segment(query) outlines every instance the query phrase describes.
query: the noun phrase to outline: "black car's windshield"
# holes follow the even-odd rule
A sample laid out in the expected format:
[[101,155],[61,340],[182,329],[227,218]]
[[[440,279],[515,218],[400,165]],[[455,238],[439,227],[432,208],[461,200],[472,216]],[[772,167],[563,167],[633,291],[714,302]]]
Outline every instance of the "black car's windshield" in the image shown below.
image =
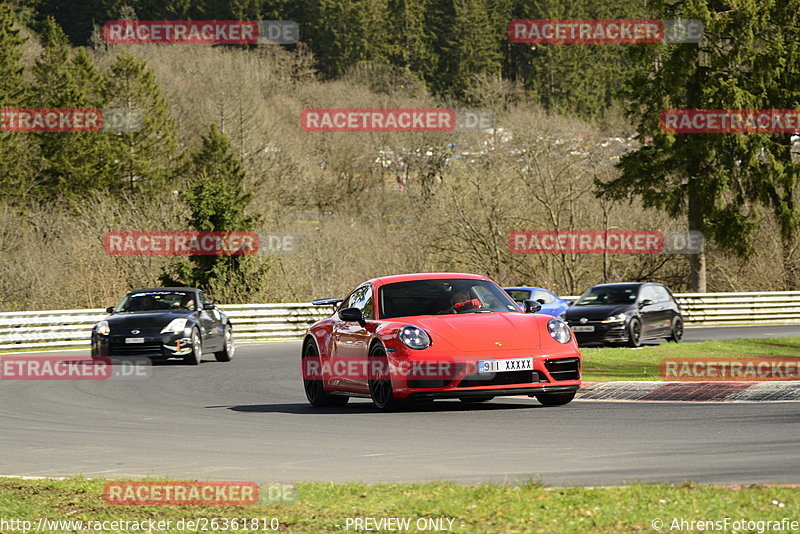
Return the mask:
[[115,308],[115,312],[158,311],[165,311],[196,310],[194,293],[183,291],[153,291],[151,292],[137,292],[126,295],[120,303]]
[[638,294],[639,286],[630,286],[606,286],[594,287],[584,293],[574,305],[575,306],[610,305],[618,305],[631,304],[635,303]]
[[424,315],[505,312],[522,312],[510,297],[499,287],[489,281],[473,279],[430,279],[392,283],[382,287],[380,293],[381,318],[388,318]]

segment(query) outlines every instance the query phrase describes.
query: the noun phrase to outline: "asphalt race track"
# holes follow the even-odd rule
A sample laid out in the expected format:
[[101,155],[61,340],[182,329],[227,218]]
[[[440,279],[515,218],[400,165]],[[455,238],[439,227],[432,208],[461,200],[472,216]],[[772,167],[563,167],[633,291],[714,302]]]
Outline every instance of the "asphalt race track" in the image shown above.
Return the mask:
[[125,381],[0,381],[0,475],[137,477],[150,475],[215,480],[279,481],[322,480],[380,482],[451,480],[463,483],[539,480],[550,485],[604,485],[643,481],[693,481],[713,483],[800,483],[797,445],[800,441],[800,402],[742,403],[663,403],[576,401],[564,407],[543,408],[533,399],[509,398],[469,407],[455,401],[440,401],[405,413],[379,414],[367,399],[354,399],[346,408],[318,410],[307,405],[299,376],[299,342],[240,345],[232,363],[218,363],[209,355],[199,367],[171,363],[155,365],[151,378]]
[[696,342],[710,340],[726,340],[738,338],[760,338],[779,337],[800,336],[800,324],[793,325],[767,325],[745,326],[686,327],[683,340],[687,342]]

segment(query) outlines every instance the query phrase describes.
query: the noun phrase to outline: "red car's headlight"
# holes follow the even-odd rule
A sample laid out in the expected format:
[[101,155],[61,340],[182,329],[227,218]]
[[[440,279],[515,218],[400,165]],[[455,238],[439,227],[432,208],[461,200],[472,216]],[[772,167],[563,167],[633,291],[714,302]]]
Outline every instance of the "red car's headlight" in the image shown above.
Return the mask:
[[429,335],[422,329],[413,325],[405,325],[399,330],[398,337],[403,344],[412,349],[419,350],[425,349],[431,345],[431,340]]
[[557,318],[554,318],[549,320],[547,325],[549,333],[554,339],[560,343],[568,343],[571,339],[571,332],[567,323],[562,320]]

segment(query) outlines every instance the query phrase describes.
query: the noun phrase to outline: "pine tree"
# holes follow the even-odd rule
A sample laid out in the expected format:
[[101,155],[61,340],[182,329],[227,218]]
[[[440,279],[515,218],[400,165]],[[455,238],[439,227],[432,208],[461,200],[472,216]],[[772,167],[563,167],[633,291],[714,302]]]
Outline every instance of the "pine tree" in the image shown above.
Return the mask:
[[445,42],[443,53],[440,59],[440,69],[444,85],[441,89],[458,98],[463,97],[465,90],[473,81],[475,75],[484,74],[491,76],[500,76],[502,67],[502,58],[496,31],[490,19],[486,0],[454,0],[454,15],[448,37]]
[[307,14],[304,20],[303,31],[303,40],[308,42],[318,61],[319,68],[323,74],[332,77],[340,76],[350,67],[360,62],[384,58],[387,50],[387,36],[385,30],[388,20],[387,0],[307,0]]
[[[700,133],[669,133],[659,130],[659,118],[662,111],[670,109],[765,109],[796,108],[800,100],[798,68],[799,1],[793,0],[787,12],[782,1],[743,0],[733,10],[708,0],[697,0],[684,6],[662,1],[656,3],[660,18],[673,19],[679,15],[691,19],[699,19],[704,25],[704,40],[697,44],[665,44],[641,45],[637,50],[638,67],[628,86],[631,116],[637,121],[641,148],[623,156],[619,164],[621,177],[600,185],[600,194],[610,198],[640,197],[646,206],[662,210],[674,217],[686,216],[689,230],[699,231],[725,249],[746,257],[753,251],[752,235],[759,222],[759,207],[770,206],[781,226],[784,240],[793,241],[799,220],[793,200],[798,193],[798,164],[791,162],[789,156],[790,134]],[[690,255],[691,274],[690,285],[693,291],[706,291],[705,254]]]
[[[192,157],[190,174],[194,177],[194,183],[184,197],[184,201],[190,213],[188,223],[192,230],[206,232],[218,231],[227,232],[253,231],[259,219],[246,213],[251,196],[244,191],[245,172],[227,137],[212,123],[207,135],[203,136],[201,147]],[[262,289],[266,281],[268,267],[256,257],[245,255],[202,255],[189,257],[188,262],[182,261],[172,265],[161,277],[163,281],[178,279],[188,284],[202,288],[217,299],[228,302],[243,302]]]
[[176,130],[174,120],[154,74],[147,66],[145,61],[126,51],[116,57],[106,77],[106,107],[126,110],[131,113],[140,113],[142,118],[140,130],[111,134],[112,145],[113,169],[122,187],[132,190],[157,192],[172,184],[181,164]]
[[[73,58],[67,37],[52,17],[45,21],[41,35],[43,50],[42,55],[36,60],[33,70],[36,81],[37,106],[45,108],[94,108],[99,109],[103,107],[103,78],[86,50],[80,50]],[[71,132],[67,133],[37,133],[43,156],[48,163],[42,175],[48,196],[63,196],[71,200],[77,200],[94,190],[103,190],[116,185],[111,173],[110,148],[109,134],[104,132]]]
[[431,47],[432,36],[429,29],[425,24],[425,18],[428,0],[389,0],[388,5],[387,41],[386,56],[389,63],[418,74],[424,79],[431,79],[436,71],[437,58]]
[[[530,94],[546,108],[555,112],[575,115],[588,119],[599,119],[609,108],[621,105],[622,98],[619,90],[626,80],[627,73],[628,51],[639,45],[606,43],[595,44],[583,43],[512,43],[506,49],[504,75],[512,80],[522,81]],[[516,0],[511,19],[628,19],[647,18],[647,7],[637,0],[610,0],[606,2],[588,2],[584,0],[545,0],[535,4],[525,0]]]
[[[36,139],[32,134],[0,131],[0,196],[14,203],[21,204],[31,199],[37,191],[37,176],[42,164]],[[24,75],[24,68],[22,64],[22,45],[24,41],[16,27],[17,20],[9,4],[0,3],[0,109],[26,107],[30,97],[29,88]]]

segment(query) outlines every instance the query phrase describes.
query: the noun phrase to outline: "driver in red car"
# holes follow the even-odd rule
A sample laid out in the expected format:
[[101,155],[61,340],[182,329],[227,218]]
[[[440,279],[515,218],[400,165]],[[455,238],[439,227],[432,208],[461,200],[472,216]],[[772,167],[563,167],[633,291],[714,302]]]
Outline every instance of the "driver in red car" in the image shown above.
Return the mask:
[[468,288],[464,287],[457,288],[453,288],[451,298],[450,307],[440,313],[460,313],[480,306],[478,299],[473,299],[470,294]]

